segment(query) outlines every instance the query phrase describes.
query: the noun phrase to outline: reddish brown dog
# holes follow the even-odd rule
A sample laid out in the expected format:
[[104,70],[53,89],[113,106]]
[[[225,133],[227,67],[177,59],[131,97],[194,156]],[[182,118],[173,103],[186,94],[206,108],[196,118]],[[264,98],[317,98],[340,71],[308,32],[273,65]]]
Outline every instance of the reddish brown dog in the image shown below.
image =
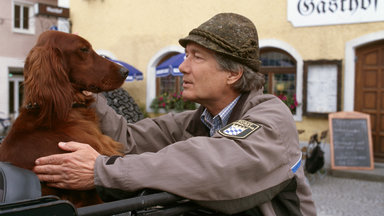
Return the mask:
[[[34,161],[40,157],[64,152],[58,148],[58,142],[75,141],[89,144],[102,155],[120,155],[121,145],[101,133],[95,110],[89,106],[94,100],[93,96],[84,96],[81,91],[99,92],[112,90],[121,86],[128,74],[128,70],[98,55],[92,48],[91,44],[79,36],[56,31],[48,31],[41,34],[36,44],[27,56],[24,69],[24,101],[19,115],[5,139],[0,146],[0,161],[10,162],[17,166],[31,170],[34,166]],[[52,188],[42,185],[42,191],[43,195],[51,194],[56,195],[71,202],[77,207],[101,202],[95,190],[87,191],[75,191]]]

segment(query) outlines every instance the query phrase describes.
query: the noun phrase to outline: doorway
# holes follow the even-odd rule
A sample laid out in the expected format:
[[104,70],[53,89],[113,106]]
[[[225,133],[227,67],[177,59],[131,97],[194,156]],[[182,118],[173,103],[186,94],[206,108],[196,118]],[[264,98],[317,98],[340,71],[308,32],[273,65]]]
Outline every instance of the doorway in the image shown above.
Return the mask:
[[9,107],[9,111],[10,117],[15,118],[17,117],[19,113],[19,109],[22,105],[24,96],[24,87],[23,82],[24,80],[22,68],[21,70],[18,70],[14,69],[16,70],[11,70],[9,73],[9,103],[8,101]]
[[365,113],[370,115],[371,119],[372,137],[374,156],[375,162],[384,162],[384,40],[373,42],[356,48],[356,62],[355,69],[356,67],[355,82],[355,91],[354,106],[356,111]]

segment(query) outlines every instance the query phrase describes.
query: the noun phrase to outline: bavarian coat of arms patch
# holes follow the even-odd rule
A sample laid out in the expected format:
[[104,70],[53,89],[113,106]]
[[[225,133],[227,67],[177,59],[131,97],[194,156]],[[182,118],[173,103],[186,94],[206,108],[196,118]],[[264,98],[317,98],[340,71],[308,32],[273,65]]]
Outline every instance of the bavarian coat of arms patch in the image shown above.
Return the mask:
[[258,124],[254,123],[244,120],[238,120],[236,121],[231,123],[227,125],[218,131],[222,136],[228,137],[232,138],[243,139],[250,135],[252,133],[259,129],[261,126]]

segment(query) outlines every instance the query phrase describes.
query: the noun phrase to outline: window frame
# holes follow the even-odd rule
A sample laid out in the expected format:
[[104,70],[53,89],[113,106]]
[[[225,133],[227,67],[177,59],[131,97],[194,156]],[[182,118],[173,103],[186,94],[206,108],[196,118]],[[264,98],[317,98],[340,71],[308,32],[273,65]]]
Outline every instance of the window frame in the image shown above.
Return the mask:
[[[174,78],[175,80],[175,85],[176,85],[175,87],[176,91],[174,92],[169,92],[169,94],[177,93],[178,94],[182,91],[180,85],[180,83],[182,79],[182,77],[178,76],[176,76],[168,75]],[[161,78],[166,78],[164,77],[156,77],[156,96],[160,96],[162,94],[161,87]]]
[[[265,75],[266,73],[268,76],[268,93],[272,94],[272,89],[273,80],[270,78],[275,74],[294,74],[296,75],[295,80],[295,87],[297,84],[297,80],[296,67],[290,68],[290,69],[279,67],[270,67],[264,68],[260,67],[260,72]],[[295,91],[296,93],[296,88]],[[269,71],[266,71],[267,70]]]
[[[264,74],[267,74],[269,78],[268,79],[268,84],[269,90],[271,90],[272,79],[270,79],[271,75],[276,74],[296,74],[295,85],[297,85],[297,62],[295,58],[287,52],[281,49],[272,47],[269,47],[265,48],[261,48],[260,51],[260,57],[262,53],[269,52],[276,52],[281,53],[290,57],[291,59],[295,64],[295,66],[293,67],[286,67],[268,66],[264,66],[260,65],[260,72]],[[271,92],[273,92],[272,91],[268,91]]]
[[[285,51],[281,49],[273,47],[268,47],[264,48],[260,48],[260,58],[262,53],[273,52],[275,52],[283,54],[289,57],[290,59],[294,64],[295,65],[291,67],[277,66],[265,66],[261,65],[260,68],[260,72],[263,74],[268,76],[267,83],[268,89],[265,91],[269,94],[276,94],[276,92],[273,92],[274,87],[273,86],[273,78],[275,74],[293,74],[295,75],[295,79],[294,83],[295,85],[295,89],[294,93],[297,97],[298,93],[297,90],[298,80],[298,76],[297,71],[298,63],[297,61],[292,55]],[[294,116],[298,115],[298,111],[300,104],[296,107],[296,112],[291,114],[295,115]]]
[[24,81],[23,70],[22,68],[16,69],[18,68],[14,68],[10,70],[9,69],[8,78],[8,88],[9,86],[8,95],[8,113],[13,115],[16,117],[18,116],[20,107],[22,106],[22,103],[24,99]]
[[[182,90],[180,83],[182,80],[182,76],[173,76],[172,74],[168,75],[172,77],[175,79],[175,85],[177,86],[174,86],[176,90],[176,92],[169,92],[169,94],[177,93],[178,95]],[[156,92],[155,96],[157,97],[161,95],[162,94],[161,87],[161,78],[164,78],[162,77],[156,77]],[[157,63],[157,67],[159,65],[173,56],[180,54],[179,52],[169,52]]]
[[[13,1],[12,4],[12,31],[16,33],[31,34],[35,34],[35,27],[34,4],[23,2],[17,1]],[[28,25],[28,29],[24,29],[23,26],[23,21],[20,21],[20,26],[19,28],[15,27],[16,21],[16,16],[15,12],[16,6],[19,6],[20,8],[20,20],[24,19],[23,18],[23,12],[24,8],[28,8],[28,21],[27,19]]]

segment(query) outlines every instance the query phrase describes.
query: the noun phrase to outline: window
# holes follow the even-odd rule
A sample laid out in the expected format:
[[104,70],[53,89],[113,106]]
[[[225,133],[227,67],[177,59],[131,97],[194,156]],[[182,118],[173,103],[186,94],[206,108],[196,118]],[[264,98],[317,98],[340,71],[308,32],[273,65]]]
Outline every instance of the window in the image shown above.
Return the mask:
[[182,88],[182,77],[177,77],[170,75],[166,76],[168,77],[161,77],[157,78],[157,85],[158,87],[157,92],[157,96],[164,93],[169,93],[167,94],[176,93],[180,93]]
[[171,110],[177,112],[181,111],[186,110],[196,109],[196,104],[193,102],[185,100],[182,95],[183,74],[179,70],[179,65],[184,61],[185,57],[185,53],[179,53],[171,52],[162,57],[160,61],[156,65],[156,94],[150,104],[150,108],[156,113],[163,112],[168,112]]
[[[265,48],[260,50],[261,65],[260,72],[264,74],[266,82],[264,88],[264,93],[274,94],[275,95],[289,98],[296,101],[296,61],[286,52],[276,48]],[[293,113],[295,113],[295,109],[292,108]]]
[[13,31],[23,33],[29,33],[33,34],[34,33],[33,20],[33,5],[26,4],[24,3],[20,3],[14,2],[13,13]]
[[11,70],[9,73],[9,114],[14,114],[16,118],[17,117],[19,109],[22,105],[24,94],[23,96],[24,90],[23,81],[24,81],[22,69],[14,69],[16,70]]
[[[179,94],[182,90],[182,76],[175,76],[171,74],[170,75],[163,77],[157,77],[156,80],[156,96],[162,95],[162,94],[166,93],[169,95],[176,93]],[[175,55],[180,54],[172,52],[164,57],[159,63],[158,65]]]

